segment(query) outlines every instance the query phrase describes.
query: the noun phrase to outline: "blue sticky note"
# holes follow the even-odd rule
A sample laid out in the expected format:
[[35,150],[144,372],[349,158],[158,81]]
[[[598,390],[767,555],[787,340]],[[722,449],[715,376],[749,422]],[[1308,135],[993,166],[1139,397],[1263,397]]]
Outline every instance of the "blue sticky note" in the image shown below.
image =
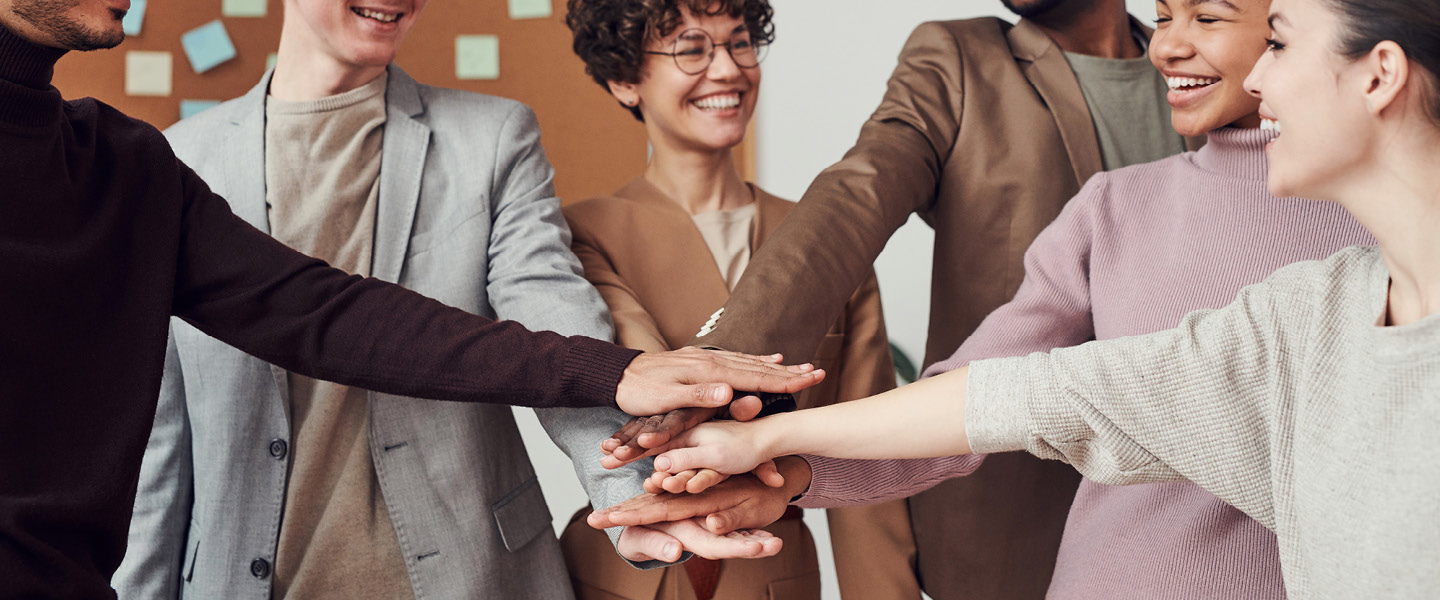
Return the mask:
[[215,106],[219,105],[222,101],[214,100],[192,100],[182,99],[180,103],[180,119],[185,119]]
[[545,18],[552,16],[552,7],[551,0],[508,0],[509,16],[513,19],[522,19]]
[[221,21],[215,20],[187,32],[181,36],[181,42],[192,68],[198,73],[203,73],[222,63],[234,58],[236,54],[236,50]]
[[123,32],[128,36],[135,36],[141,33],[146,10],[146,0],[131,0],[131,5],[122,21]]
[[499,79],[499,46],[498,37],[493,35],[462,35],[456,37],[456,73],[458,79]]

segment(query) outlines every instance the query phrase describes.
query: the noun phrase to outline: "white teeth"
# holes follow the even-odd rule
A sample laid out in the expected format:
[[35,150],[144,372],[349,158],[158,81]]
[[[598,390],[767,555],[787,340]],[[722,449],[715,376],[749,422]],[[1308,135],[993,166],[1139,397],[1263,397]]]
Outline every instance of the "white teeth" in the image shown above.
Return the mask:
[[1220,80],[1217,78],[1201,78],[1179,77],[1166,77],[1167,86],[1171,89],[1177,89],[1195,87],[1199,87],[1214,84]]
[[395,22],[400,16],[400,14],[389,14],[363,8],[352,8],[352,11],[358,15],[379,21],[385,23]]
[[1262,117],[1260,129],[1264,131],[1273,131],[1279,134],[1282,132],[1282,127],[1279,121]]
[[735,108],[740,105],[739,94],[722,94],[709,96],[695,100],[693,103],[698,107],[705,110],[718,110]]

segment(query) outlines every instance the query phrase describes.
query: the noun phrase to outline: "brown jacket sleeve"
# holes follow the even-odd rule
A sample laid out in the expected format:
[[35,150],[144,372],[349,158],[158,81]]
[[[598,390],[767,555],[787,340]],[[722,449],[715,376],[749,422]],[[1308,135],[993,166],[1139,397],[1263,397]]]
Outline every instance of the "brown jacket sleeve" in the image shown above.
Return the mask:
[[[906,501],[899,500],[879,504],[826,510],[832,548],[842,597],[872,600],[919,600],[920,590],[915,572],[916,548]],[[801,406],[809,408],[868,397],[893,389],[896,383],[877,280],[872,271],[846,304],[843,320],[827,334],[815,359],[817,365],[834,373],[833,386],[817,389],[817,394],[800,397]]]
[[915,211],[925,216],[935,199],[937,184],[960,125],[962,64],[957,42],[943,26],[929,22],[916,29],[904,47],[882,103],[862,128],[858,141],[842,160],[824,171],[809,188],[797,206],[753,258],[712,332],[691,342],[695,345],[758,353],[783,352],[791,363],[811,358],[828,328],[840,315],[845,301],[860,285],[889,238]]
[[586,279],[597,288],[608,307],[615,326],[615,342],[622,346],[646,352],[662,352],[670,349],[666,343],[657,323],[640,302],[636,294],[627,283],[616,271],[612,263],[597,248],[585,228],[572,220],[573,236],[572,249],[581,262]]

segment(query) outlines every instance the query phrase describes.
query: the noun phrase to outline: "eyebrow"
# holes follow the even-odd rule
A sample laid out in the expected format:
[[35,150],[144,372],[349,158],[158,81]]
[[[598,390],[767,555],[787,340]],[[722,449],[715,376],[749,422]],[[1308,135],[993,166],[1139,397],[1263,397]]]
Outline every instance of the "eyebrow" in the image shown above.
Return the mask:
[[1267,21],[1272,30],[1277,23],[1282,23],[1288,27],[1289,23],[1283,14],[1277,12],[1269,15]]

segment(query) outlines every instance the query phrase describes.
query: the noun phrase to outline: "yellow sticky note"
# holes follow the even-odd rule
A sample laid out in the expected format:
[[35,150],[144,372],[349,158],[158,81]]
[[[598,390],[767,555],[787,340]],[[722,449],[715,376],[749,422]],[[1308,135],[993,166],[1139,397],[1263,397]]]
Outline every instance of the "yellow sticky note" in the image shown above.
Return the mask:
[[229,17],[264,17],[267,13],[267,0],[222,0],[222,16]]
[[128,95],[139,96],[169,96],[172,92],[172,74],[173,60],[171,52],[157,51],[127,51],[126,56],[126,77],[125,90]]
[[456,37],[456,73],[458,79],[499,79],[499,46],[498,37],[493,35],[462,35]]
[[552,5],[551,0],[508,0],[509,14],[510,18],[515,19],[522,19],[545,18],[552,16]]

